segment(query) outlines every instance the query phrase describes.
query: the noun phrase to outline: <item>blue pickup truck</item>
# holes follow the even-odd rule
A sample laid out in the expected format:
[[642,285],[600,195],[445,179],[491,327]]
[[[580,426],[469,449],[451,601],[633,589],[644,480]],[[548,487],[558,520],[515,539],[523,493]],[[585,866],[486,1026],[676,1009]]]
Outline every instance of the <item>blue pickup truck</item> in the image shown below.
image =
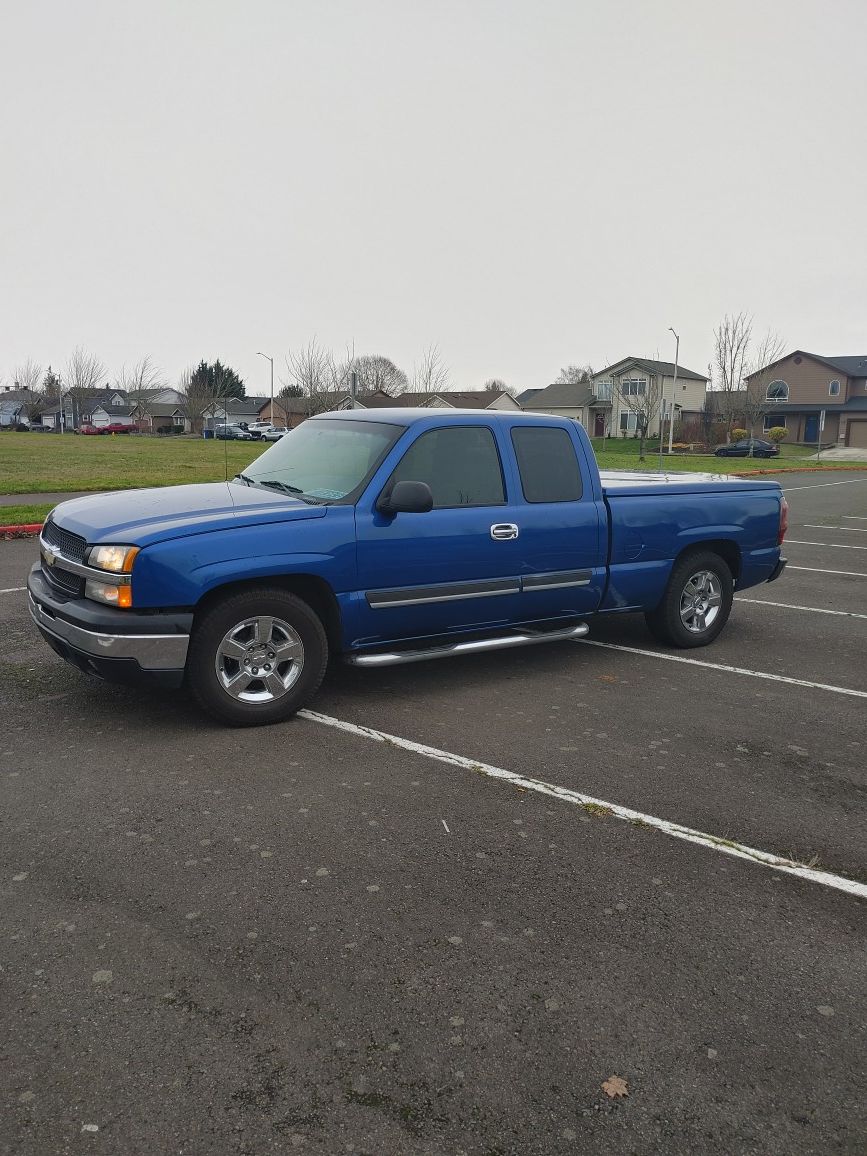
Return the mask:
[[526,413],[396,408],[337,412],[310,419],[275,443],[232,481],[110,493],[67,501],[53,510],[40,533],[41,559],[28,575],[29,605],[33,619],[51,648],[80,669],[108,680],[188,687],[200,706],[224,723],[245,726],[283,721],[308,702],[321,685],[330,656],[371,667],[582,637],[595,616],[641,611],[658,641],[680,647],[702,647],[721,633],[731,610],[733,591],[777,579],[785,566],[780,549],[787,526],[787,505],[777,482],[693,474],[600,473],[589,440],[578,422]]

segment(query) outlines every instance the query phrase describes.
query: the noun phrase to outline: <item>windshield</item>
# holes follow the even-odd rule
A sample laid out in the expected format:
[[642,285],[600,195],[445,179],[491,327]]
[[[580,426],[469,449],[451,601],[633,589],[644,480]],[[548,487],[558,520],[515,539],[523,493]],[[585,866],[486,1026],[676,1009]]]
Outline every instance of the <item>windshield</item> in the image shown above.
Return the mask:
[[364,421],[319,418],[309,420],[285,434],[247,468],[241,476],[244,481],[313,500],[328,501],[353,500],[403,431],[403,426]]

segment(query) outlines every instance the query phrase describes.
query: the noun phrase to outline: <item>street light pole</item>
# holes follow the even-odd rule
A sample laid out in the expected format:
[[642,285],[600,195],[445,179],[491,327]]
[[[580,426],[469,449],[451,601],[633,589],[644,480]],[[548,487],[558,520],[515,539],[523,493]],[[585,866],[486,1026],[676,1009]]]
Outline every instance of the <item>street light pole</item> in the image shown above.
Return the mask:
[[274,415],[273,411],[274,399],[274,358],[262,352],[257,352],[257,355],[266,358],[270,363],[270,391],[271,395],[270,400],[270,419],[273,425]]
[[669,421],[669,439],[668,452],[671,456],[673,444],[673,429],[676,391],[678,370],[679,350],[679,335],[675,333],[672,327],[668,329],[672,332],[676,339],[676,351],[674,367],[672,404]]

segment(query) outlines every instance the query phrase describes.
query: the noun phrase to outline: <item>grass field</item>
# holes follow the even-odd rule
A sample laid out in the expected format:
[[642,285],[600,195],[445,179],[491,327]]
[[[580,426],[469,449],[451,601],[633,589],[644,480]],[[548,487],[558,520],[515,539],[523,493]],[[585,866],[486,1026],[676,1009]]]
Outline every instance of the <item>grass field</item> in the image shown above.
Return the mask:
[[[224,442],[194,438],[166,439],[120,436],[92,437],[6,433],[0,436],[0,495],[37,495],[42,493],[94,491],[214,481],[234,476],[268,447],[262,442]],[[703,471],[719,473],[739,473],[772,468],[797,467],[813,451],[801,446],[784,446],[780,458],[771,461],[687,455],[663,456],[663,468],[670,471]],[[593,442],[600,468],[655,471],[658,467],[658,455],[647,449],[644,464],[638,460],[638,442],[632,439],[611,439],[606,443],[599,439]],[[14,506],[0,507],[0,524],[23,524],[43,520],[51,505],[22,502]],[[822,469],[846,468],[843,463],[818,466]]]
[[254,460],[268,445],[260,442],[227,442],[194,438],[165,439],[148,437],[110,436],[42,435],[6,433],[0,436],[0,493],[8,495],[119,489],[221,480],[226,476],[226,460],[229,478]]

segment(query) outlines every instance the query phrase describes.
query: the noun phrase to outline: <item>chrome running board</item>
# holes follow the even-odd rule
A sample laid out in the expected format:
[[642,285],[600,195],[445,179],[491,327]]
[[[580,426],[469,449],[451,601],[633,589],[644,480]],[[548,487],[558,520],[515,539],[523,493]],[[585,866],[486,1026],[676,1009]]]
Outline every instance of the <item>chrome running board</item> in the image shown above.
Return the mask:
[[587,635],[590,629],[585,622],[565,629],[551,630],[529,630],[477,640],[452,643],[423,649],[369,654],[354,654],[346,656],[345,661],[353,666],[370,668],[392,666],[468,654],[539,644],[548,642],[573,640]]

